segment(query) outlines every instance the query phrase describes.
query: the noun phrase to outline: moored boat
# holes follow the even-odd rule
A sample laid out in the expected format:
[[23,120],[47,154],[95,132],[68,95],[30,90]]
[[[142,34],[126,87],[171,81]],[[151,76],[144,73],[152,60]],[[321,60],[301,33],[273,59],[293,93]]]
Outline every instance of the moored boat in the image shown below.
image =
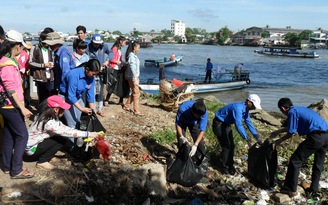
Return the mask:
[[301,52],[301,48],[287,47],[265,47],[261,50],[254,50],[254,52],[262,55],[275,56],[289,57],[304,58],[318,58],[319,56],[320,55],[313,51],[309,52]]
[[174,66],[178,65],[179,62],[181,62],[184,56],[183,55],[179,56],[175,56],[174,60],[169,57],[165,57],[160,59],[146,59],[144,65],[147,66],[154,66],[159,67],[160,65],[164,65],[166,67],[170,66]]
[[[220,76],[217,76],[214,81],[210,82],[206,82],[199,80],[193,81],[192,79],[188,79],[185,81],[179,81],[178,87],[182,84],[192,85],[192,89],[194,93],[207,93],[223,91],[238,89],[241,89],[247,87],[250,82],[251,82],[249,77],[250,73],[247,71],[243,71],[240,76],[240,79],[237,79],[237,75],[233,73],[228,72],[226,73],[221,73]],[[147,82],[142,83],[139,85],[141,89],[142,90],[146,92],[154,94],[158,93],[160,89],[159,82],[154,79],[148,79]],[[173,78],[172,82],[178,80],[174,79]]]

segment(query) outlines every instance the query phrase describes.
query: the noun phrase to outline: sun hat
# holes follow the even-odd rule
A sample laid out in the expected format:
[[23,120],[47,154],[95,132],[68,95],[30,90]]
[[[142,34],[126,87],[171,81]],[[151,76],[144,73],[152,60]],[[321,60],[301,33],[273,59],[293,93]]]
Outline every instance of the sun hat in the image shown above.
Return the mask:
[[31,42],[30,41],[26,41],[26,49],[30,50],[32,47],[33,46]]
[[65,41],[64,41],[58,33],[54,32],[49,32],[51,33],[48,33],[45,40],[41,42],[44,43],[45,43],[51,46],[53,45],[60,44],[64,44]]
[[9,30],[6,34],[6,40],[11,41],[9,42],[14,42],[23,43],[21,44],[25,47],[27,46],[23,38],[22,34],[21,34],[18,32],[14,30]]
[[94,34],[92,38],[92,42],[94,42],[96,44],[102,44],[103,42],[102,38],[100,34]]
[[70,104],[66,103],[64,99],[57,95],[53,95],[47,98],[47,103],[48,107],[55,108],[61,108],[65,110],[69,109],[71,106]]
[[247,99],[253,103],[256,109],[262,109],[260,104],[261,102],[261,100],[259,96],[255,94],[250,94]]

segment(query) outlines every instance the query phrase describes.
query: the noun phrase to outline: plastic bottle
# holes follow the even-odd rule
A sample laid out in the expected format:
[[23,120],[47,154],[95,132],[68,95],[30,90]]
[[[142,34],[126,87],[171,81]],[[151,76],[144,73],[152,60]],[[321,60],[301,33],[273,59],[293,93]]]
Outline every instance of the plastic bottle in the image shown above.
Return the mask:
[[82,147],[84,143],[84,142],[83,138],[77,138],[76,144],[78,147]]

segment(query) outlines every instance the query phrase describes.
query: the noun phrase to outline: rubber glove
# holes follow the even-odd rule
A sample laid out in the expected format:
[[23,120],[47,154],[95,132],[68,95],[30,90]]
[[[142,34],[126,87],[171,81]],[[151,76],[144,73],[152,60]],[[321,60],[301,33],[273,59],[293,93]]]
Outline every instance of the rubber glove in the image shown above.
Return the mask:
[[190,157],[194,156],[197,150],[197,146],[195,145],[193,145],[189,154]]
[[188,143],[188,141],[184,136],[180,136],[180,140],[182,144],[187,143]]

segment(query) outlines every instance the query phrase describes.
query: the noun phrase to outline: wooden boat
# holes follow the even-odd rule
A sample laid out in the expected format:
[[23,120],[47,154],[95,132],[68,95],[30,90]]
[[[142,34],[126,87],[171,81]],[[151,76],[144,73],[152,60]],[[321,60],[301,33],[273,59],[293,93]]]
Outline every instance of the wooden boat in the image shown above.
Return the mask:
[[[251,82],[249,78],[250,73],[247,71],[243,71],[240,76],[240,79],[236,79],[238,78],[236,74],[230,72],[218,74],[221,76],[217,76],[214,81],[210,82],[204,82],[199,80],[193,81],[192,79],[188,79],[185,81],[178,81],[178,84],[174,83],[174,81],[177,81],[175,78],[171,82],[175,84],[177,88],[183,84],[184,84],[192,86],[191,89],[195,93],[207,93],[223,91],[238,89],[241,89],[248,86]],[[154,94],[158,93],[160,89],[159,82],[151,78],[146,82],[139,85],[142,91],[143,91]]]
[[275,56],[291,57],[304,58],[317,58],[320,56],[315,52],[314,51],[308,52],[300,52],[301,48],[282,47],[265,47],[261,50],[254,50],[254,52],[262,55]]
[[172,66],[177,66],[179,62],[181,62],[184,56],[180,55],[182,56],[175,56],[175,59],[173,60],[170,59],[170,57],[166,57],[159,59],[146,59],[144,64],[146,67],[149,66],[154,66],[159,67],[160,65],[164,65],[165,67]]

